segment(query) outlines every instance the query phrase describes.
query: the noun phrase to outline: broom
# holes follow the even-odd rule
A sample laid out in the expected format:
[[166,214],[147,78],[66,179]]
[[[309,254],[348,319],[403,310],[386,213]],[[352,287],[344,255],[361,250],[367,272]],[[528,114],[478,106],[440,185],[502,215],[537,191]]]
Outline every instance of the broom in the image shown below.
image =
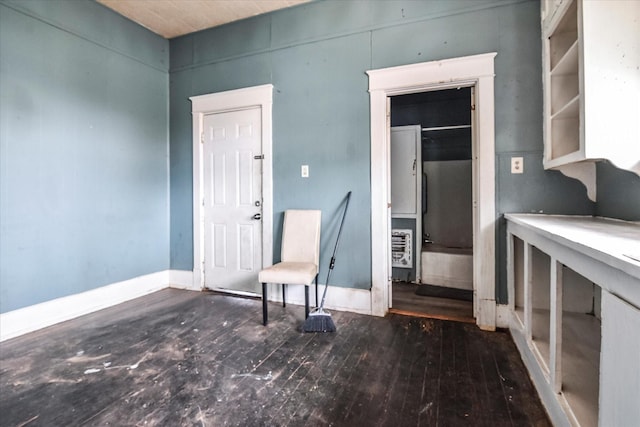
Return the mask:
[[330,277],[335,265],[335,257],[347,211],[351,195],[351,190],[347,194],[345,207],[339,229],[330,263],[324,290],[320,306],[312,311],[307,318],[303,327],[303,332],[336,332],[336,327],[331,317],[330,313],[323,309]]

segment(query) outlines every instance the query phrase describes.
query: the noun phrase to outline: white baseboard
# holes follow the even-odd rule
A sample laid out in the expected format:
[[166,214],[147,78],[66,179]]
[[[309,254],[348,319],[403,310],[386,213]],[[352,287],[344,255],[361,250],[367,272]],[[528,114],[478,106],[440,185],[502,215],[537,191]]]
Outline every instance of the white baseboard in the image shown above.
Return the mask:
[[[0,342],[62,322],[125,302],[169,287],[179,289],[200,291],[199,286],[194,285],[194,276],[192,271],[176,270],[165,270],[97,288],[84,292],[60,298],[5,313],[0,314]],[[327,309],[365,314],[371,314],[371,296],[369,290],[330,286],[325,306]],[[304,305],[304,287],[291,285],[287,290],[287,303]],[[281,301],[281,291],[279,286],[270,285],[270,300]],[[315,302],[313,285],[310,289],[311,304]],[[320,285],[319,289],[320,297],[324,288]]]
[[[45,302],[6,313],[0,314],[0,342],[43,328],[137,298],[169,287],[173,288],[197,291],[202,290],[193,283],[193,272],[181,270],[165,270],[116,283],[95,289]],[[370,290],[330,286],[327,292],[325,307],[330,310],[345,311],[368,315],[372,315]],[[304,286],[289,285],[287,289],[287,303],[304,306]],[[508,328],[511,315],[508,305],[497,305],[495,310],[496,326],[500,328]],[[281,302],[281,288],[277,285],[269,285],[269,300]],[[310,305],[315,306],[315,288],[312,284],[310,288]],[[320,285],[318,290],[320,299],[325,288]]]
[[[329,286],[325,303],[325,308],[332,310],[352,312],[362,314],[371,315],[371,291],[364,289],[359,289],[333,286]],[[287,285],[287,304],[304,305],[304,286],[292,285]],[[268,299],[271,301],[282,302],[282,293],[280,285],[268,284]],[[315,285],[309,286],[310,300],[310,305],[315,307]],[[319,299],[321,299],[324,288],[323,284],[318,286]]]
[[[171,270],[163,271],[137,277],[80,293],[56,299],[8,312],[0,315],[0,342],[12,338],[112,306],[135,298],[149,294],[168,287],[173,276],[182,278]],[[175,281],[182,283],[181,279]]]
[[168,270],[169,277],[168,286],[172,288],[199,291],[203,290],[198,286],[194,286],[194,276],[193,271],[177,270]]
[[510,326],[511,318],[512,314],[510,309],[508,305],[504,304],[496,304],[496,327],[501,328],[509,328]]

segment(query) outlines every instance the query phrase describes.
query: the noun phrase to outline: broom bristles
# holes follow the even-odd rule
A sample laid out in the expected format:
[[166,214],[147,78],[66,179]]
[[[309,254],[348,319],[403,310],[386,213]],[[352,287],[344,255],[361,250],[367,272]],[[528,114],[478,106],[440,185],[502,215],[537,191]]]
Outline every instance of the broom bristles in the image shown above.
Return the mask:
[[309,317],[307,318],[303,327],[304,332],[336,332],[336,327],[329,313],[325,311],[318,310],[309,314]]

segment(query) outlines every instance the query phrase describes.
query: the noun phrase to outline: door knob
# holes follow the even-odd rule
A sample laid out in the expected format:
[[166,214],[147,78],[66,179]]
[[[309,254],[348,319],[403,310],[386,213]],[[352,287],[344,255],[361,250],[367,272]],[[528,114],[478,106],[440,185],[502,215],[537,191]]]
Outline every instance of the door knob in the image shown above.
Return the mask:
[[253,218],[251,219],[257,220],[261,220],[261,213],[257,213],[251,217]]

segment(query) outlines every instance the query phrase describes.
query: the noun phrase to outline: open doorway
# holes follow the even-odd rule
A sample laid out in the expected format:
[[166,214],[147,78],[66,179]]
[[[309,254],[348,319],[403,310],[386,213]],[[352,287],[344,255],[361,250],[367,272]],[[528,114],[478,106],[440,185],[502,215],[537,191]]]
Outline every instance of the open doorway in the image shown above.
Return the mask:
[[472,126],[473,86],[468,86],[391,96],[390,168],[391,206],[391,253],[392,281],[390,306],[394,311],[447,319],[473,322],[473,181],[472,174],[473,132]]
[[383,317],[389,310],[392,294],[391,283],[391,231],[389,167],[390,163],[390,97],[428,91],[473,86],[475,90],[475,104],[472,117],[476,152],[473,153],[473,278],[474,289],[473,308],[476,324],[483,330],[495,330],[496,323],[495,276],[495,246],[496,240],[495,189],[494,110],[494,60],[496,52],[372,70],[367,71],[369,82],[371,121],[371,248],[372,284],[370,297],[372,314]]

